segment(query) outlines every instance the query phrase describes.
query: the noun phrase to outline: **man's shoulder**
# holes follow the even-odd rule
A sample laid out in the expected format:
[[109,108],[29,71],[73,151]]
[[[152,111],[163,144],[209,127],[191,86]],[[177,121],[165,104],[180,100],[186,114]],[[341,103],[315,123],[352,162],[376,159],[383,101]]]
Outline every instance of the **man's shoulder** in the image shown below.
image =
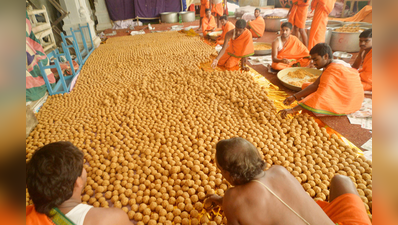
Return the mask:
[[90,209],[86,217],[84,224],[87,225],[95,224],[99,225],[106,224],[125,224],[129,221],[128,218],[127,214],[122,210],[118,208],[94,208]]

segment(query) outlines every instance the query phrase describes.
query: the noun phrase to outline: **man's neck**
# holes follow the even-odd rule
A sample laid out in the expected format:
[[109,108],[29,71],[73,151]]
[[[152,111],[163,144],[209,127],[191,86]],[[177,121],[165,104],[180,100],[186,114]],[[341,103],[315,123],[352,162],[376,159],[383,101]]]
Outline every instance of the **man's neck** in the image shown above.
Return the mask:
[[328,60],[330,61],[324,66],[324,70],[328,68],[327,67],[332,63],[332,60]]
[[75,207],[81,203],[81,201],[80,197],[78,198],[77,198],[73,196],[71,196],[73,197],[65,201],[59,206],[58,207],[61,212],[65,214],[67,213]]
[[373,49],[371,48],[367,49],[365,49],[365,54],[363,55],[365,55]]
[[286,37],[281,36],[281,40],[283,41],[287,41],[290,37],[290,34],[289,36],[285,38]]

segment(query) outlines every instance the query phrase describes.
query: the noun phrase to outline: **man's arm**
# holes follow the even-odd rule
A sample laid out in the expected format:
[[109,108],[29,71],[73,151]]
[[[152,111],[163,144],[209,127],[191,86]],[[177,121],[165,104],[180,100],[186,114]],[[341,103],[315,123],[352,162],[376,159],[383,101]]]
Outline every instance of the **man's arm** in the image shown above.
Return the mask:
[[217,66],[218,60],[224,55],[226,50],[228,46],[228,43],[231,38],[234,31],[234,29],[229,31],[228,31],[226,35],[225,36],[225,40],[222,48],[218,55],[214,60],[211,66],[212,66],[212,68],[218,67]]
[[362,49],[361,49],[354,63],[352,64],[352,68],[359,69],[360,66],[363,60],[364,54],[363,55],[364,50]]
[[278,52],[278,41],[279,43],[278,39],[275,39],[272,43],[272,60],[274,63],[278,63],[283,62],[281,63],[289,64],[289,61],[286,59],[281,59],[277,58]]
[[241,58],[241,69],[245,71],[249,71],[250,69],[250,68],[246,66],[247,62],[247,57],[243,57],[245,58]]
[[237,217],[237,215],[239,211],[234,203],[235,202],[230,202],[235,200],[234,199],[232,192],[234,191],[230,189],[228,190],[227,190],[224,196],[222,209],[224,210],[225,215],[227,218],[227,225],[239,225],[239,221]]
[[283,103],[286,105],[290,105],[296,100],[300,100],[300,99],[309,95],[317,90],[319,85],[321,76],[319,76],[317,80],[313,83],[307,87],[303,90],[290,96],[285,99]]

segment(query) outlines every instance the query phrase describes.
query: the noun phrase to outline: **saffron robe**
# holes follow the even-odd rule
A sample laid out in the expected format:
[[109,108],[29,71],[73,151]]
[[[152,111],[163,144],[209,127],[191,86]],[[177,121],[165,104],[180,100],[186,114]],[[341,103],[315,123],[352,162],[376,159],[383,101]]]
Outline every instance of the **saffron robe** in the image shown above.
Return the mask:
[[345,66],[337,63],[330,63],[324,70],[320,78],[320,82],[317,90],[303,99],[298,104],[303,108],[312,112],[321,114],[339,116],[353,113],[361,108],[364,97],[364,90],[357,70]]
[[277,58],[280,59],[286,58],[287,59],[292,60],[289,64],[281,63],[283,62],[277,63],[272,62],[272,68],[276,70],[282,70],[293,66],[304,67],[308,66],[310,62],[310,55],[308,50],[306,46],[296,37],[292,35],[290,35],[289,39],[285,44],[283,48],[283,49],[278,52]]
[[248,57],[252,55],[254,55],[254,48],[252,39],[252,35],[250,31],[246,29],[240,36],[235,39],[230,39],[228,48],[226,50],[226,54],[223,55],[220,59],[218,63],[219,66],[223,66],[228,69],[230,69],[234,67],[239,65],[239,60],[242,58]]

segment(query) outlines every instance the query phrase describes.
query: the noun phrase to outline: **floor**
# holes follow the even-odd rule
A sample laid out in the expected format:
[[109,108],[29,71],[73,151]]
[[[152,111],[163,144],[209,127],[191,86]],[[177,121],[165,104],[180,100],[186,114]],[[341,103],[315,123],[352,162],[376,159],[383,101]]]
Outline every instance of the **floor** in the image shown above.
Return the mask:
[[[359,148],[372,137],[372,133],[368,130],[364,129],[359,125],[352,125],[346,116],[337,117],[333,116],[326,116],[324,117],[320,117],[319,119],[326,124],[345,137]],[[261,74],[267,79],[271,82],[276,85],[282,90],[289,94],[293,94],[295,92],[286,88],[282,85],[278,79],[275,74],[268,73],[267,68],[262,65],[251,65],[251,67]],[[193,22],[181,23],[169,24],[165,23],[157,24],[153,24],[152,27],[156,27],[154,31],[163,31],[171,29],[171,26],[176,25],[184,25],[184,27],[193,26],[199,26],[199,21],[197,20]],[[263,36],[255,41],[258,42],[266,42],[271,43],[278,35],[274,32],[265,32]],[[111,36],[107,36],[108,38],[113,37],[121,36],[125,36],[129,35],[130,29],[123,29],[117,30],[108,29],[104,31],[105,34],[109,34],[116,31],[116,35]],[[152,32],[146,28],[148,26],[138,26],[133,30],[138,31],[142,29],[147,33]],[[353,54],[350,64],[355,60],[357,54]],[[236,19],[230,16],[229,21],[235,23]],[[366,95],[367,98],[372,98],[372,95]]]

